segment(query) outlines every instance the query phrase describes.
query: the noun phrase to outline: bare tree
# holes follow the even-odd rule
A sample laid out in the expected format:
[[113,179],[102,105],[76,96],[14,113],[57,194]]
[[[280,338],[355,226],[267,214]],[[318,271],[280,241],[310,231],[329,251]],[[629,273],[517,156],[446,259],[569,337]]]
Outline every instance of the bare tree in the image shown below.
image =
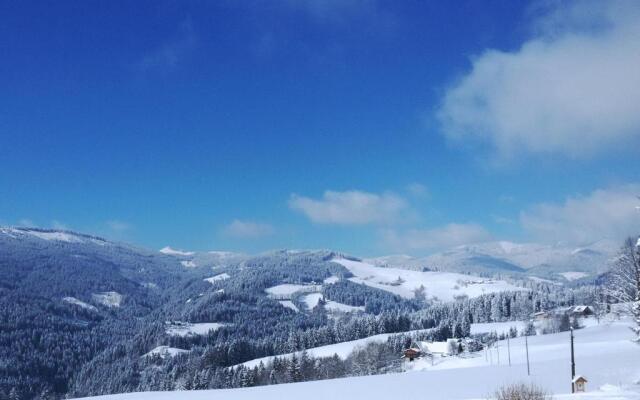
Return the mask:
[[500,400],[551,400],[552,396],[542,388],[532,384],[518,383],[501,386],[491,397],[491,399]]
[[623,303],[628,307],[628,310],[635,320],[635,325],[631,328],[636,336],[635,341],[640,342],[640,239],[628,238],[615,260],[612,264],[604,291],[605,296],[616,302]]

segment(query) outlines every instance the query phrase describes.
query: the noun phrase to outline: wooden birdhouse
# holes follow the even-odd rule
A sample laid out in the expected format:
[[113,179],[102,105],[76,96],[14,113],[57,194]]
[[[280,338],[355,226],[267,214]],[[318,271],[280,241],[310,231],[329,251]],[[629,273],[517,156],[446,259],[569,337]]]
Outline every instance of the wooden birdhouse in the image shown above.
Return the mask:
[[587,379],[582,376],[578,375],[572,380],[574,387],[574,391],[577,392],[585,392],[586,390],[586,385]]

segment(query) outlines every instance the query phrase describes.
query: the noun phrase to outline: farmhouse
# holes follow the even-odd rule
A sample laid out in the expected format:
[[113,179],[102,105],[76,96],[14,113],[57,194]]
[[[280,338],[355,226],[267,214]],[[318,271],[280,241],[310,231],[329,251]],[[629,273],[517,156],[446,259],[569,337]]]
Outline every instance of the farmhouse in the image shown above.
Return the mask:
[[422,352],[417,348],[408,348],[403,351],[403,358],[404,358],[410,362],[422,356]]
[[460,344],[458,339],[449,339],[446,341],[436,342],[418,341],[414,341],[409,348],[403,351],[403,358],[409,361],[425,356],[434,357],[444,357],[458,354],[458,349]]
[[573,307],[571,312],[572,316],[580,317],[584,317],[589,316],[594,314],[592,307],[583,305]]

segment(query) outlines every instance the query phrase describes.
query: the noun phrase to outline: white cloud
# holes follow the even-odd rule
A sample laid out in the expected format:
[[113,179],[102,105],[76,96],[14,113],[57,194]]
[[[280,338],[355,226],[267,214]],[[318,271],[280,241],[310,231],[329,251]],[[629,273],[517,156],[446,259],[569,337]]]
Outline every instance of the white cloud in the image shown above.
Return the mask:
[[550,242],[567,242],[577,244],[582,244],[605,238],[620,241],[629,235],[636,235],[640,233],[640,213],[636,208],[640,203],[636,196],[640,195],[640,184],[629,184],[610,188],[597,190],[586,196],[569,197],[563,204],[546,203],[537,205],[529,210],[521,213],[520,220],[523,228],[538,240]]
[[490,233],[481,226],[476,224],[465,224],[451,223],[443,226],[430,229],[412,229],[400,232],[390,229],[381,231],[383,245],[395,251],[408,251],[423,250],[432,251],[445,249],[460,245],[477,243],[489,241],[492,237]]
[[107,227],[112,231],[121,233],[129,230],[133,227],[128,223],[123,221],[117,220],[110,220],[106,222]]
[[392,193],[377,194],[353,190],[343,192],[325,191],[321,199],[314,199],[293,194],[289,201],[290,208],[303,213],[313,222],[321,224],[352,225],[362,225],[376,223],[390,223],[398,220],[404,212],[408,211],[408,205],[404,199]]
[[558,7],[536,22],[539,31],[535,37],[524,43],[517,51],[488,50],[473,60],[471,71],[446,92],[438,116],[446,136],[455,140],[477,139],[490,145],[506,158],[525,152],[541,154],[562,154],[571,157],[584,157],[619,145],[640,142],[640,41],[640,8],[637,1],[576,2],[554,2]]
[[268,224],[250,221],[244,221],[235,219],[230,224],[223,228],[222,232],[227,236],[238,238],[252,238],[268,236],[274,234],[274,228]]

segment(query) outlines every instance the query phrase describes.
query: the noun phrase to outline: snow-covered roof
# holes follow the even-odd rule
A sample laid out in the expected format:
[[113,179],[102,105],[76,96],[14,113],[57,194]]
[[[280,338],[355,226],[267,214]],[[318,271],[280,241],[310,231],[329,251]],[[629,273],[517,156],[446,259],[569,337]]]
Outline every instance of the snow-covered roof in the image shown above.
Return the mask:
[[580,306],[575,306],[573,310],[575,312],[581,313],[586,311],[591,308],[590,307],[585,305],[578,305]]
[[587,382],[587,379],[580,375],[578,375],[574,377],[572,381],[574,383],[578,382],[580,380],[584,380],[582,381]]

